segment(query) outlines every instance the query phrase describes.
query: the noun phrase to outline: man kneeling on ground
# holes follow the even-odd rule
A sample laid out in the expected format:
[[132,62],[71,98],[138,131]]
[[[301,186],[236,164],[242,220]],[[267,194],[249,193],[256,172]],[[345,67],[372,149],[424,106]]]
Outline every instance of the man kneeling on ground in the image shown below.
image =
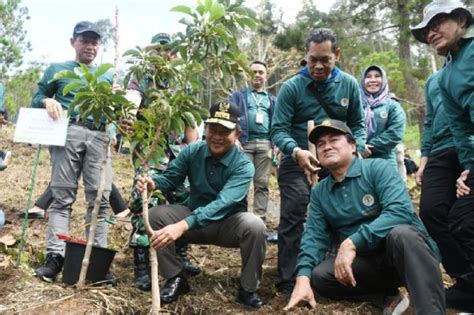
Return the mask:
[[[350,129],[341,121],[327,119],[313,129],[308,139],[316,145],[317,156],[321,165],[329,170],[331,176],[325,179],[312,189],[308,219],[302,239],[297,266],[297,281],[286,309],[290,309],[301,301],[307,301],[313,308],[316,304],[314,290],[319,295],[334,299],[344,299],[369,302],[383,309],[385,314],[401,314],[409,305],[408,299],[400,294],[398,286],[406,286],[411,297],[413,306],[416,314],[445,314],[444,290],[439,267],[439,253],[436,245],[415,213],[404,183],[400,177],[387,161],[380,159],[360,160],[355,156],[356,145]],[[326,255],[330,246],[330,236],[334,232],[340,243],[337,255]]]
[[191,291],[183,270],[183,263],[174,248],[182,243],[211,244],[226,247],[241,248],[242,266],[237,302],[259,309],[262,305],[262,301],[256,292],[261,278],[266,246],[266,227],[259,217],[247,211],[246,195],[254,173],[254,167],[243,151],[234,145],[240,134],[239,120],[240,112],[236,105],[224,100],[213,105],[210,110],[210,116],[206,121],[206,141],[192,144],[183,149],[162,174],[154,178],[146,177],[138,177],[136,188],[141,192],[147,186],[148,191],[159,189],[165,194],[179,187],[188,176],[190,186],[189,207],[178,205],[160,205],[149,210],[150,224],[155,231],[150,239],[151,245],[157,250],[160,274],[168,281],[160,292],[162,303],[170,303],[176,301],[180,295]]

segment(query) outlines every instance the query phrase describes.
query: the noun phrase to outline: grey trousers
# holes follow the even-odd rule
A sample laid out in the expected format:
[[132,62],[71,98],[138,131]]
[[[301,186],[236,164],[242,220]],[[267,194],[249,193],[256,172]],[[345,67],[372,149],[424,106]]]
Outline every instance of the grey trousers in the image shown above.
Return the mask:
[[337,281],[334,274],[334,268],[335,256],[330,257],[313,269],[311,281],[313,287],[319,295],[334,299],[343,299],[369,302],[377,306],[382,307],[386,296],[396,295],[399,286],[406,286],[410,295],[411,302],[416,314],[446,314],[444,289],[439,264],[432,251],[420,232],[415,227],[408,225],[401,225],[392,229],[386,241],[385,249],[368,255],[357,255],[352,265],[353,273],[357,283],[356,287],[344,286]]
[[243,146],[244,151],[254,165],[255,169],[254,182],[254,202],[253,206],[255,214],[261,218],[265,218],[267,210],[269,195],[268,183],[272,164],[272,153],[271,142],[268,140],[257,140],[253,141],[249,141],[245,144]]
[[[262,266],[264,261],[266,249],[266,228],[262,220],[253,214],[248,212],[241,212],[232,215],[222,220],[212,223],[206,227],[201,229],[191,230],[184,234],[176,243],[210,244],[230,248],[240,248],[242,263],[240,282],[242,288],[247,291],[253,292],[257,290],[262,274]],[[149,210],[149,217],[151,225],[154,230],[158,230],[166,226],[180,221],[187,217],[191,212],[189,208],[180,205],[160,205]],[[160,274],[166,279],[172,278],[182,271],[183,267],[182,261],[176,252],[174,243],[163,250],[157,250]]]
[[[87,207],[86,223],[90,223],[92,211],[100,182],[100,168],[108,141],[104,141],[104,132],[90,130],[81,126],[69,125],[66,143],[65,147],[54,146],[50,147],[52,166],[51,186],[53,201],[48,211],[49,217],[47,231],[47,253],[58,253],[64,256],[65,243],[57,238],[58,233],[69,235],[72,205],[76,199],[78,180],[82,174]],[[98,216],[99,222],[96,229],[94,243],[103,247],[107,247],[107,224],[105,220],[107,216],[108,202],[111,189],[112,175],[112,168],[111,161],[109,158],[106,162],[106,182]],[[89,229],[87,225],[86,232],[86,238]]]

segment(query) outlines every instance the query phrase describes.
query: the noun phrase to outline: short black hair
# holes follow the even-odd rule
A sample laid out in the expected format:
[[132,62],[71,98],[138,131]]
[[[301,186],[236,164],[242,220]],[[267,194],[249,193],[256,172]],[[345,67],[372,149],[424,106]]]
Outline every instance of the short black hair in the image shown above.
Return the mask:
[[259,60],[255,60],[251,62],[250,66],[251,66],[255,64],[259,64],[265,67],[266,71],[267,69],[267,64],[264,62]]
[[306,53],[309,49],[311,42],[320,43],[322,43],[326,41],[330,41],[332,45],[331,49],[334,54],[338,48],[337,37],[335,33],[332,29],[326,28],[318,28],[308,34],[305,45],[306,49]]

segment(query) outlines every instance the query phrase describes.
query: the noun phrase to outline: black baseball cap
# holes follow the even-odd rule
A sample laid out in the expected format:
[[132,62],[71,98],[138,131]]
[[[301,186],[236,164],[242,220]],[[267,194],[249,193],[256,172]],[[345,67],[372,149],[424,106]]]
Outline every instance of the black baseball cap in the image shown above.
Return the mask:
[[219,124],[229,129],[235,129],[239,123],[240,119],[240,111],[237,105],[227,100],[222,100],[213,104],[210,109],[210,117],[206,120],[206,124],[214,123]]
[[77,36],[87,32],[90,32],[95,34],[100,38],[102,37],[97,27],[97,25],[91,22],[87,21],[81,21],[76,24],[73,31],[73,36],[74,38],[77,37]]
[[348,134],[354,139],[353,135],[349,127],[343,122],[339,120],[331,119],[325,119],[319,124],[315,126],[309,135],[309,141],[315,144],[318,140],[321,135],[326,132],[334,132],[342,134]]

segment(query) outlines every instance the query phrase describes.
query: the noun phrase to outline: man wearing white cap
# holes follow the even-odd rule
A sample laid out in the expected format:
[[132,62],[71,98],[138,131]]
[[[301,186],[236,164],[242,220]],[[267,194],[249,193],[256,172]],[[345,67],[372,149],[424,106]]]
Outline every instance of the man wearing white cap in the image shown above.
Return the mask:
[[[412,33],[418,41],[428,44],[440,55],[446,56],[446,64],[439,76],[438,82],[442,96],[444,109],[448,120],[461,167],[461,171],[456,182],[456,192],[457,198],[446,216],[439,218],[439,224],[448,227],[444,236],[453,240],[449,246],[459,249],[459,257],[449,257],[449,259],[465,260],[469,261],[465,269],[455,275],[456,284],[446,291],[446,301],[448,306],[468,311],[474,312],[474,196],[473,191],[474,185],[474,123],[474,30],[472,14],[462,2],[454,0],[441,1],[435,0],[426,6],[423,13],[423,19],[421,23],[412,28]],[[442,244],[441,253],[445,251]]]

